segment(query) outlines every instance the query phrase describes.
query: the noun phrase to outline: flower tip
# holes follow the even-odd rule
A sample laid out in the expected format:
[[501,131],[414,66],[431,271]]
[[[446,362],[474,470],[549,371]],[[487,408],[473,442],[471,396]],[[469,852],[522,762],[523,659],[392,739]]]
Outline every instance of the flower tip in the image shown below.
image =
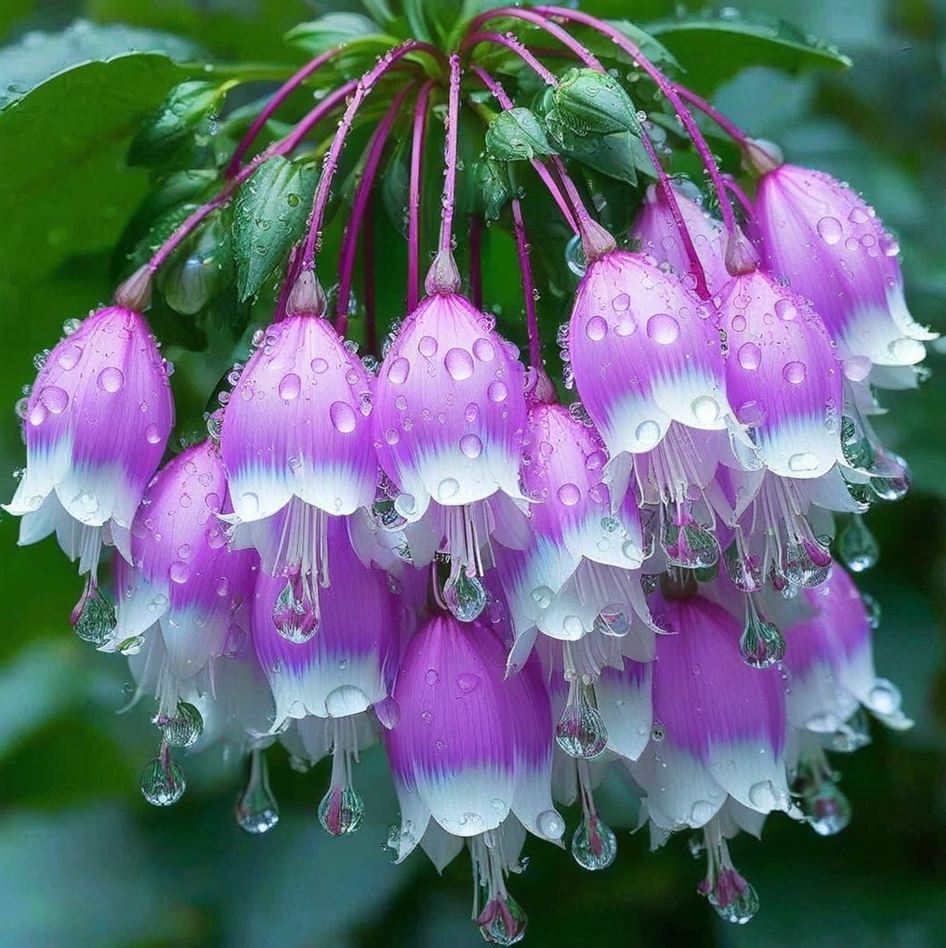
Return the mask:
[[428,295],[451,295],[457,293],[461,287],[461,277],[452,252],[443,248],[436,255],[425,279],[425,288]]
[[288,316],[312,316],[319,317],[324,316],[327,308],[327,300],[324,290],[313,269],[305,268],[298,276],[292,288],[287,303],[286,311]]
[[115,301],[118,306],[141,313],[150,306],[152,295],[153,274],[148,264],[144,264],[122,283],[117,288],[114,295]]
[[726,248],[725,257],[725,263],[727,270],[732,277],[752,272],[758,267],[759,257],[755,248],[745,235],[741,228],[737,227],[729,236]]
[[743,162],[747,171],[761,177],[778,168],[784,163],[784,154],[779,146],[767,140],[750,138],[745,141],[743,149]]
[[535,366],[527,375],[525,393],[529,404],[553,404],[556,400],[557,394],[554,384],[543,368]]
[[589,218],[581,224],[581,232],[582,248],[585,259],[589,264],[618,248],[614,237],[606,228]]

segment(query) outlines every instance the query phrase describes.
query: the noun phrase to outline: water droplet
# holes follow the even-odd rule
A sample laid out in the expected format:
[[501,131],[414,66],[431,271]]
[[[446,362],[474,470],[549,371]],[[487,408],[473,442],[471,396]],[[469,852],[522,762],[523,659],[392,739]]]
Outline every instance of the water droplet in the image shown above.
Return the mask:
[[252,753],[249,778],[246,787],[235,805],[235,819],[240,828],[252,835],[262,835],[275,827],[279,820],[279,807],[269,783],[266,759],[259,750],[254,749]]
[[782,660],[785,653],[785,641],[777,627],[771,623],[763,619],[754,606],[749,606],[746,622],[739,643],[740,652],[744,661],[749,665],[756,668],[768,668]]
[[488,943],[503,946],[511,946],[521,941],[525,937],[528,921],[526,914],[518,902],[508,894],[490,900],[475,920],[483,938]]
[[333,426],[341,433],[345,434],[353,432],[356,426],[356,415],[354,410],[348,403],[341,401],[335,401],[330,407],[330,416]]
[[145,433],[146,441],[150,444],[154,445],[159,444],[162,440],[161,433],[157,425],[151,424],[146,429]]
[[487,390],[487,395],[490,400],[495,403],[502,403],[508,398],[508,390],[506,385],[500,381],[494,381],[489,386]]
[[493,344],[489,339],[481,337],[475,340],[472,347],[475,357],[483,362],[491,362],[495,356],[495,350]]
[[785,321],[791,321],[797,319],[798,311],[794,303],[790,299],[782,298],[775,302],[775,312],[778,317]]
[[670,345],[676,342],[679,337],[679,324],[673,316],[666,314],[657,314],[649,318],[646,327],[648,337],[660,345]]
[[820,219],[817,224],[817,229],[819,234],[827,245],[836,245],[841,239],[843,235],[843,229],[839,220],[835,217],[827,216]]
[[482,443],[479,437],[474,434],[467,434],[462,437],[459,443],[461,453],[470,459],[475,459],[479,457],[482,451]]
[[310,368],[314,374],[324,374],[328,369],[328,363],[323,357],[315,357],[310,364]]
[[643,449],[655,446],[660,439],[661,431],[659,424],[651,420],[647,420],[639,424],[636,429],[635,434],[638,449]]
[[838,834],[849,825],[852,817],[852,808],[848,799],[832,781],[826,781],[804,793],[802,797],[802,806],[809,824],[819,836],[829,836]]
[[320,619],[317,599],[310,587],[311,583],[298,572],[293,572],[287,579],[286,584],[275,601],[273,612],[273,622],[276,630],[283,638],[295,644],[304,644],[317,633]]
[[116,613],[113,606],[98,589],[89,583],[80,602],[80,610],[73,622],[73,630],[79,639],[99,647],[110,639],[117,625]]
[[337,837],[353,834],[362,824],[365,812],[364,802],[356,790],[351,787],[332,786],[326,793],[318,807],[318,817],[323,829],[331,835]]
[[581,500],[581,493],[577,485],[570,483],[566,483],[559,487],[557,493],[558,498],[562,505],[569,507],[575,506]]
[[448,350],[444,358],[444,364],[450,376],[456,381],[463,381],[471,377],[474,371],[474,364],[472,356],[464,349],[454,347]]
[[718,402],[714,398],[707,396],[698,396],[691,404],[691,410],[697,423],[701,425],[710,425],[716,423],[720,414],[720,407]]
[[278,393],[280,398],[286,401],[295,400],[299,396],[301,389],[301,380],[300,376],[294,373],[287,373],[281,380],[278,386]]
[[558,840],[564,835],[565,829],[565,822],[557,811],[550,809],[540,813],[537,818],[537,827],[541,835],[550,840]]
[[124,375],[121,370],[116,367],[105,367],[99,374],[97,380],[97,384],[100,389],[108,393],[113,394],[121,390],[124,385],[125,381]]
[[485,588],[478,577],[468,575],[466,569],[461,568],[447,579],[443,588],[443,599],[449,610],[459,621],[470,622],[479,617],[487,604],[488,596]]
[[396,357],[392,362],[388,370],[387,377],[392,384],[399,385],[405,383],[410,373],[410,363],[406,358],[400,357]]
[[707,899],[722,919],[733,924],[747,924],[759,910],[759,899],[753,887],[735,870],[725,868],[720,870],[711,888],[707,893]]
[[147,802],[155,806],[171,806],[180,799],[187,787],[183,769],[166,753],[163,760],[160,756],[149,761],[141,775],[140,788],[143,796]]
[[186,702],[179,702],[175,714],[167,716],[161,716],[155,721],[163,732],[165,740],[169,746],[184,748],[194,745],[200,738],[203,733],[204,726],[202,717],[199,711],[193,704]]
[[755,343],[747,342],[742,345],[738,351],[737,356],[740,366],[747,371],[754,371],[758,369],[761,363],[761,349]]
[[556,741],[563,751],[573,757],[581,759],[594,759],[603,753],[607,745],[607,729],[599,712],[588,704],[586,699],[582,697],[566,706],[555,730]]
[[455,478],[449,477],[442,479],[437,488],[437,499],[441,502],[447,502],[456,497],[460,490],[460,484]]
[[841,533],[838,539],[838,551],[841,559],[847,567],[855,573],[859,573],[870,569],[877,563],[880,553],[879,545],[861,516],[853,515]]
[[418,344],[418,350],[422,356],[429,358],[433,357],[436,353],[438,348],[437,340],[431,336],[428,335],[421,338]]
[[70,399],[68,393],[62,388],[55,386],[50,386],[43,389],[40,394],[39,399],[43,406],[47,409],[50,414],[56,415],[60,414],[67,408]]
[[186,583],[190,575],[190,568],[187,564],[180,561],[174,561],[169,568],[168,574],[171,581],[177,584],[182,584]]
[[603,340],[607,334],[608,326],[607,322],[602,316],[593,316],[588,321],[586,325],[586,333],[589,339],[595,342]]
[[464,693],[469,693],[475,690],[481,682],[480,676],[474,673],[460,673],[457,677],[456,683],[460,691]]
[[577,864],[588,871],[600,871],[608,868],[615,860],[617,853],[617,840],[613,831],[595,814],[590,814],[584,818],[573,835],[571,843],[571,853]]
[[783,371],[783,376],[788,383],[795,385],[801,384],[807,379],[807,368],[802,362],[796,361],[791,361],[784,366]]
[[64,346],[57,356],[57,362],[62,369],[69,371],[76,367],[82,355],[82,349],[78,344],[71,343]]

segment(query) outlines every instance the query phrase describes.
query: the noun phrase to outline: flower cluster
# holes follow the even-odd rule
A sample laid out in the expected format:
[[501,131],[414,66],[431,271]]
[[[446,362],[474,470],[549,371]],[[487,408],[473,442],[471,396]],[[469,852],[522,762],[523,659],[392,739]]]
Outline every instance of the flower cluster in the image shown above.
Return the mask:
[[[579,805],[569,845],[579,866],[602,871],[616,858],[617,836],[599,817],[594,792],[610,769],[619,769],[641,793],[637,814],[656,848],[679,830],[699,831],[708,866],[699,890],[725,920],[745,923],[759,907],[755,892],[733,866],[726,842],[741,831],[759,836],[765,817],[777,810],[827,836],[843,828],[851,814],[827,755],[867,743],[867,714],[896,729],[908,727],[895,686],[876,675],[870,646],[875,615],[848,575],[873,565],[878,550],[861,517],[875,500],[897,500],[910,485],[906,463],[877,440],[875,389],[913,386],[929,335],[909,317],[895,240],[853,189],[820,172],[786,164],[775,145],[750,138],[652,65],[626,33],[571,8],[504,9],[477,16],[451,55],[414,40],[388,51],[363,77],[332,92],[295,129],[244,165],[242,158],[279,104],[339,51],[326,52],[276,92],[235,152],[220,193],[194,211],[117,291],[115,305],[94,311],[45,355],[21,413],[28,464],[7,510],[21,517],[21,544],[53,534],[87,580],[71,621],[82,640],[128,657],[141,699],[152,700],[161,745],[142,775],[141,792],[154,805],[174,804],[186,787],[177,751],[226,743],[249,758],[249,780],[235,811],[248,833],[268,832],[279,821],[264,752],[278,741],[305,767],[331,756],[331,777],[317,816],[332,836],[354,833],[365,816],[354,764],[371,743],[383,743],[401,806],[400,825],[388,840],[399,861],[419,845],[440,869],[467,846],[473,865],[476,923],[487,941],[510,945],[523,937],[527,917],[507,889],[528,834],[561,845],[567,820],[555,806]],[[175,417],[168,370],[145,318],[156,276],[184,242],[336,108],[345,108],[323,164],[304,233],[290,246],[276,309],[222,389],[205,438],[168,452]],[[485,310],[477,238],[470,236],[469,271],[461,274],[454,239],[461,109],[492,104],[486,170],[527,157],[574,235],[566,256],[578,279],[559,333],[563,378],[550,378],[553,353],[540,332],[521,193],[507,188],[498,217],[512,228],[525,296],[528,365]],[[346,340],[354,257],[381,157],[404,111],[413,154],[407,223],[408,309],[376,356]],[[637,136],[655,173],[630,232],[612,235],[593,216],[565,161],[578,118]],[[632,108],[627,92],[576,37],[591,29],[612,40],[656,86],[709,170],[713,199],[666,173],[654,128]],[[320,240],[341,154],[366,98],[397,69],[402,80],[371,137],[344,236],[334,297],[322,288],[329,267]],[[439,241],[421,294],[419,279],[422,182],[428,115],[443,95],[445,176]],[[547,88],[544,120],[515,104],[477,56],[493,46],[520,60]],[[719,171],[689,108],[717,117],[742,150],[749,192]],[[581,68],[555,74],[513,34],[485,31],[490,20],[543,31],[577,57]],[[113,598],[99,587],[103,551],[111,551]]]

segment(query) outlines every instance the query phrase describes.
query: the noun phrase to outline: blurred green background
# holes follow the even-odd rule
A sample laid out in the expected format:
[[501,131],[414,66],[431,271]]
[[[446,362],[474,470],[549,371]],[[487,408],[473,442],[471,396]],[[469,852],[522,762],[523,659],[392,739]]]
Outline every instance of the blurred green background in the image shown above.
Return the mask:
[[[5,515],[0,525],[0,603],[0,945],[459,946],[482,944],[469,919],[469,865],[459,858],[440,880],[419,852],[395,869],[382,849],[397,806],[378,750],[367,754],[356,777],[370,808],[367,823],[352,839],[330,840],[317,827],[315,811],[328,771],[294,774],[279,751],[270,755],[283,821],[268,837],[248,838],[233,823],[232,808],[243,779],[238,767],[213,753],[184,761],[190,783],[182,803],[166,811],[150,808],[137,791],[138,776],[156,741],[144,707],[121,716],[128,676],[122,661],[92,652],[69,633],[67,617],[81,585],[52,542],[16,551],[16,522]],[[703,866],[690,860],[682,838],[649,855],[645,835],[622,834],[618,863],[599,877],[582,872],[567,853],[529,842],[530,868],[512,887],[531,917],[528,945],[830,946],[929,948],[946,944],[946,670],[943,645],[946,577],[946,359],[932,353],[933,377],[917,391],[885,398],[892,411],[881,423],[884,437],[913,463],[917,486],[907,501],[874,509],[870,522],[882,545],[882,561],[862,582],[884,608],[876,645],[879,672],[898,682],[917,727],[905,735],[876,734],[875,744],[850,758],[836,757],[856,816],[840,837],[821,839],[805,827],[771,820],[762,843],[740,838],[733,847],[735,861],[761,894],[762,910],[749,927],[735,930],[722,924],[695,891]],[[718,90],[715,100],[757,135],[779,140],[792,161],[822,167],[862,189],[901,239],[912,307],[918,319],[946,331],[946,2],[942,0],[748,0],[740,9],[776,14],[837,45],[855,60],[850,72],[788,76],[761,68],[747,70]],[[31,357],[57,339],[60,325],[108,295],[108,244],[144,189],[144,173],[115,169],[114,219],[90,228],[85,253],[75,255],[68,236],[85,225],[68,178],[69,144],[60,128],[84,118],[82,98],[48,115],[46,146],[28,159],[49,170],[42,186],[59,201],[47,234],[31,232],[31,193],[10,193],[12,151],[0,152],[2,204],[0,400],[12,410],[0,431],[0,468],[8,497],[22,456],[12,406],[32,374]],[[30,29],[60,29],[78,17],[170,31],[195,41],[219,59],[285,63],[284,31],[328,6],[294,0],[5,0],[0,6],[0,42],[20,45],[0,54],[0,97],[19,94],[12,81],[30,67]],[[597,5],[633,18],[666,15],[681,4],[645,0]],[[605,817],[628,827],[634,814],[616,786],[606,796]],[[698,74],[699,58],[683,64]]]

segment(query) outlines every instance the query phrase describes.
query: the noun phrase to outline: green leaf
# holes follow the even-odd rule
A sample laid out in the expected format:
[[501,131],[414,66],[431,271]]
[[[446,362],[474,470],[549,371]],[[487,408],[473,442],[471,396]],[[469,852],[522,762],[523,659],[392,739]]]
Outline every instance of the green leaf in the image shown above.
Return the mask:
[[528,160],[538,156],[546,156],[554,154],[544,130],[538,118],[529,109],[518,107],[499,113],[492,121],[486,133],[486,147],[490,156],[501,161]]
[[145,121],[134,138],[129,150],[128,163],[134,166],[160,166],[172,160],[177,153],[189,158],[187,146],[193,144],[196,133],[215,113],[226,90],[226,85],[201,81],[187,81],[175,87],[156,112]]
[[569,70],[554,90],[552,98],[558,120],[577,134],[607,134],[624,131],[638,133],[639,123],[634,105],[627,93],[613,77],[586,68]]
[[720,14],[696,16],[650,24],[649,29],[688,70],[686,83],[701,93],[709,93],[748,66],[765,66],[793,73],[812,68],[848,68],[852,62],[834,47],[780,20],[756,14],[750,15],[734,14],[728,9]]
[[633,185],[637,183],[637,170],[642,148],[639,137],[629,131],[621,131],[603,135],[582,135],[573,131],[558,118],[554,109],[547,117],[547,126],[561,153],[609,176]]
[[425,16],[425,0],[404,0],[403,4],[404,12],[412,36],[419,40],[430,42],[432,38]]
[[356,40],[363,42],[371,40],[376,41],[378,45],[386,48],[396,44],[397,40],[380,32],[375,22],[362,14],[354,13],[335,12],[327,14],[316,20],[299,24],[287,33],[285,38],[287,42],[304,50],[311,55],[316,55],[334,47],[344,45]]
[[[168,88],[188,77],[187,70],[158,54],[140,53],[121,56],[106,62],[87,63],[55,76],[0,113],[0,151],[5,169],[0,177],[0,220],[4,229],[0,279],[23,284],[46,273],[73,252],[92,253],[115,245],[125,220],[148,187],[145,174],[122,169],[127,146],[142,117],[165,97]],[[55,147],[50,147],[51,136],[55,136]]]
[[268,160],[240,189],[234,207],[233,234],[239,296],[242,301],[257,293],[263,283],[288,254],[291,244],[301,236],[313,197],[318,176],[315,166],[311,164],[303,165],[278,156]]
[[396,18],[387,0],[362,0],[363,5],[376,23],[387,25],[394,21]]
[[188,252],[180,255],[159,275],[159,287],[168,305],[179,314],[192,316],[202,311],[219,292],[232,280],[233,264],[231,229],[225,214],[208,222],[196,235]]
[[41,84],[71,68],[90,61],[105,61],[130,51],[163,53],[170,59],[181,61],[198,56],[199,48],[193,43],[166,33],[117,25],[98,26],[84,21],[78,21],[60,32],[33,31],[18,42],[0,50],[0,109],[6,109]]
[[495,220],[499,218],[503,209],[514,193],[510,179],[509,167],[505,163],[486,158],[476,164],[474,175],[485,217],[489,220]]

